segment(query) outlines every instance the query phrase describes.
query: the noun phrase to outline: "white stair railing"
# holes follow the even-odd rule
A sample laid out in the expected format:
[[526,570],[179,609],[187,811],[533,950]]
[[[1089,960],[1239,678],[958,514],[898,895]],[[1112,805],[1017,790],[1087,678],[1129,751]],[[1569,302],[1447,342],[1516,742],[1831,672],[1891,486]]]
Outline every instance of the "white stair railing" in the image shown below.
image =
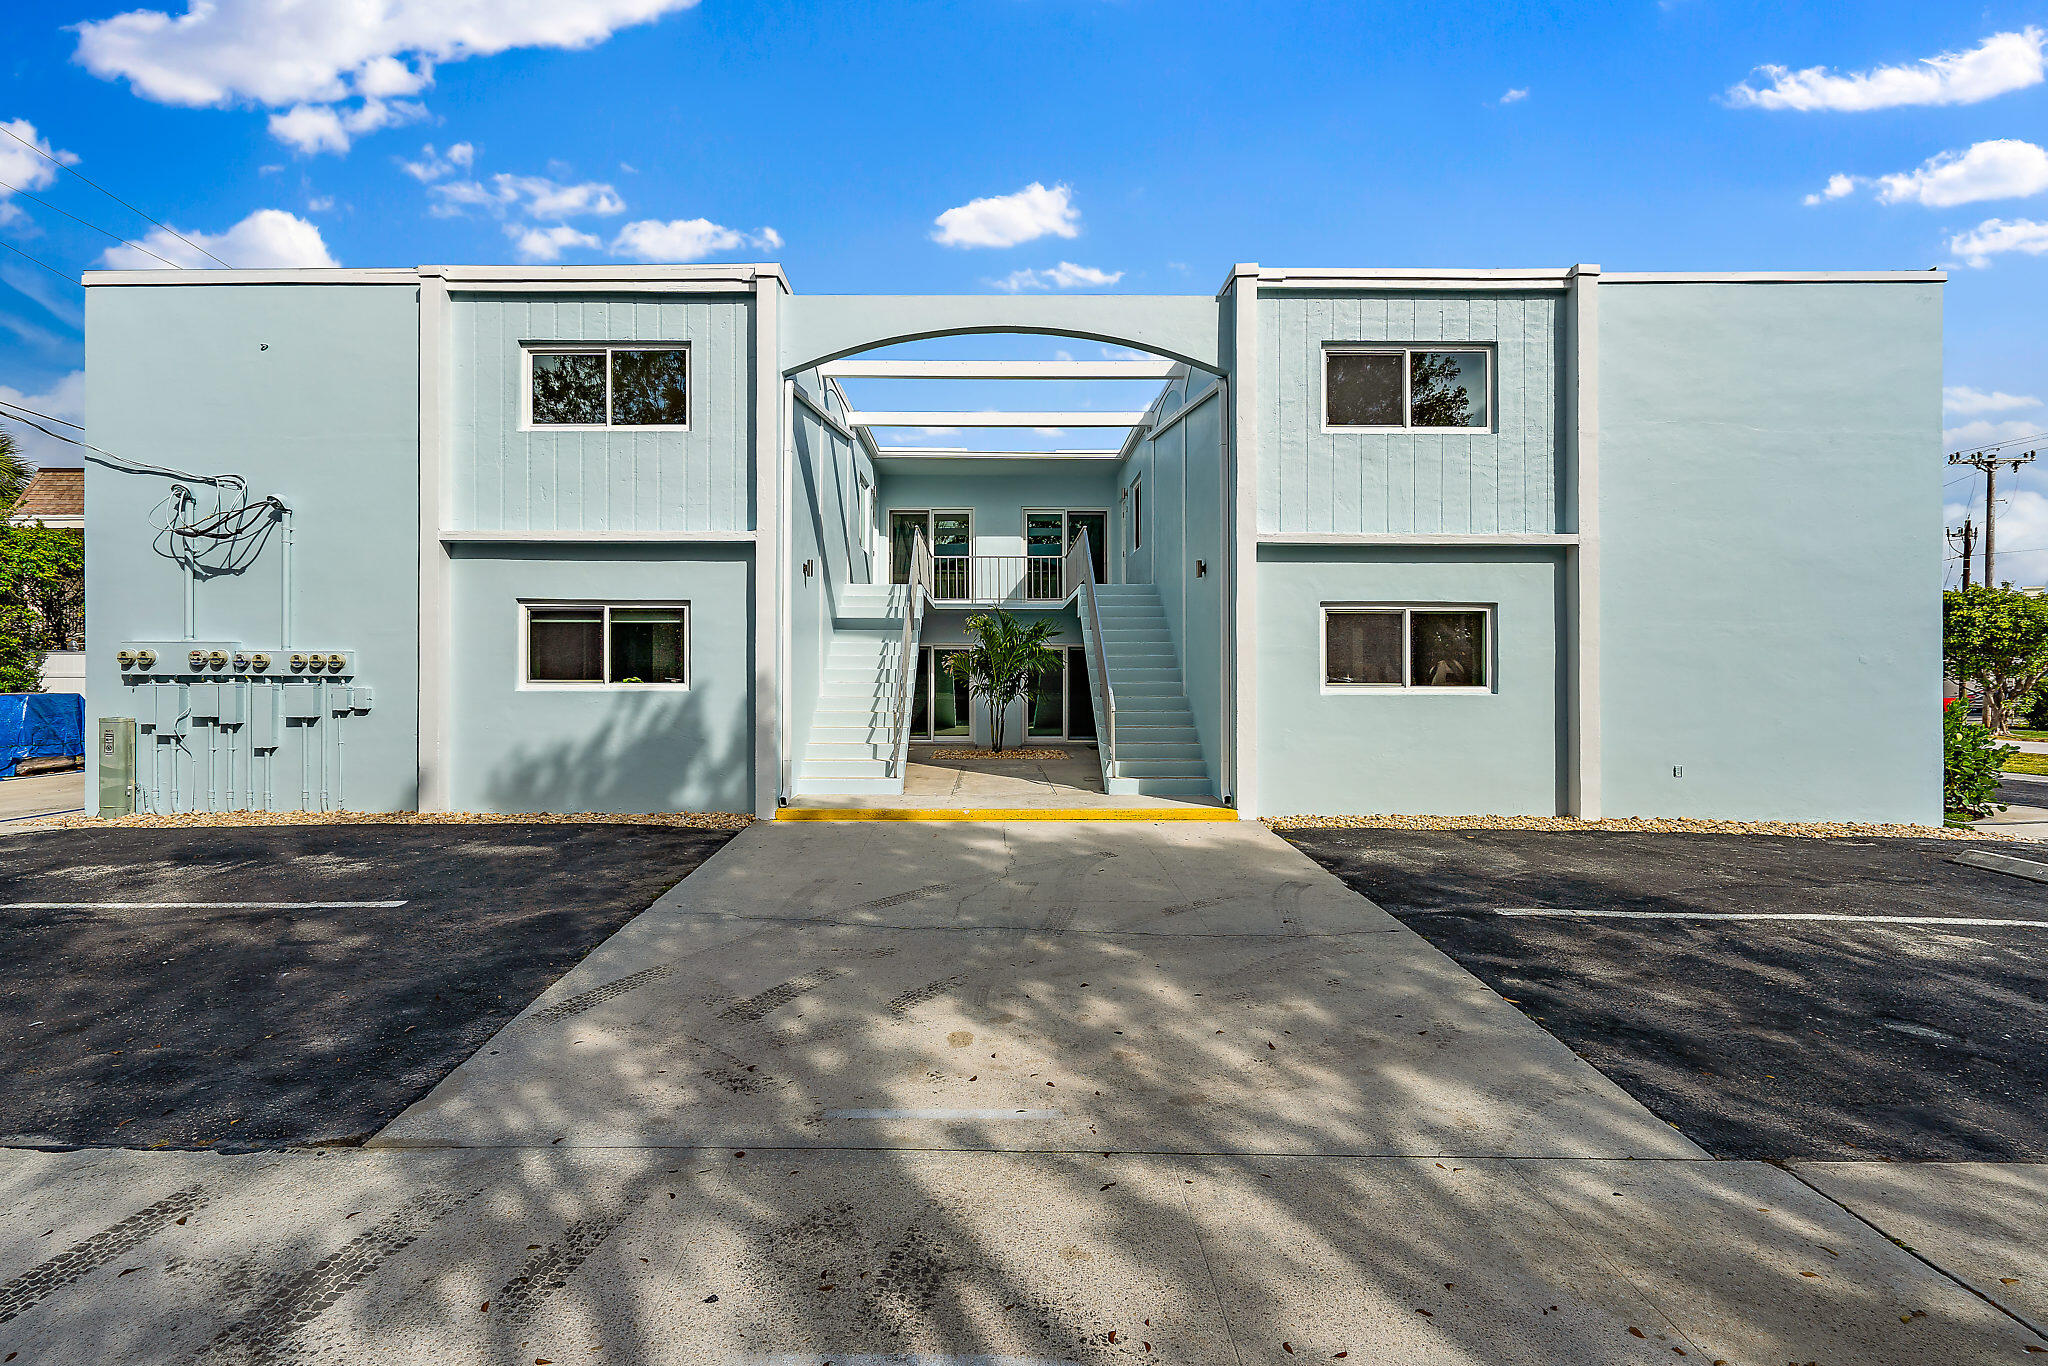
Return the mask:
[[1077,609],[1082,622],[1089,668],[1100,691],[1090,689],[1098,703],[1098,742],[1105,779],[1117,776],[1116,744],[1117,710],[1114,690],[1107,670],[1102,625],[1095,590],[1097,586],[1087,532],[1082,530],[1067,551],[1063,563],[1063,575],[1067,593],[1075,596]]
[[934,581],[934,558],[923,533],[919,530],[912,548],[905,592],[903,629],[900,638],[895,722],[888,776],[902,777],[906,769],[911,715],[914,698],[914,670],[918,651],[919,629],[924,608],[931,598]]

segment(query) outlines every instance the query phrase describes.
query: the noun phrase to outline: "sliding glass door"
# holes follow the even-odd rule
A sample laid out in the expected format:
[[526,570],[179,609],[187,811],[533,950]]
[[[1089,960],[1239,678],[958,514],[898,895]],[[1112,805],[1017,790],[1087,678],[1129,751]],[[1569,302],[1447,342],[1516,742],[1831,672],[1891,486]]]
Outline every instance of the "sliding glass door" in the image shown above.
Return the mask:
[[912,739],[967,741],[971,735],[972,699],[967,682],[953,677],[948,668],[948,661],[963,650],[923,647],[919,651],[915,677],[910,732]]
[[1095,740],[1096,735],[1093,706],[1087,677],[1085,648],[1078,646],[1057,648],[1062,658],[1062,668],[1033,676],[1027,696],[1027,735],[1035,739]]

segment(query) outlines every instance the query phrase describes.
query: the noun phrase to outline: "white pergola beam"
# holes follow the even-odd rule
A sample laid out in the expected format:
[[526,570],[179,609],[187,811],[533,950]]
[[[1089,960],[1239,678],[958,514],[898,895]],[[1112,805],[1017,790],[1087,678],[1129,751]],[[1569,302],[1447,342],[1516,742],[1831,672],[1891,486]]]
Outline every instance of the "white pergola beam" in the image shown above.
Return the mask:
[[1063,412],[967,411],[879,411],[875,412],[850,412],[844,417],[850,427],[991,428],[1127,428],[1143,425],[1146,415],[1143,411],[1112,412],[1088,411]]
[[1122,454],[1121,449],[991,450],[957,447],[924,447],[882,446],[876,448],[876,458],[893,459],[930,457],[953,459],[1084,459],[1115,460]]
[[1177,363],[1167,360],[1044,361],[1040,360],[865,360],[854,358],[824,363],[818,368],[824,377],[838,379],[926,379],[1161,380],[1170,378]]

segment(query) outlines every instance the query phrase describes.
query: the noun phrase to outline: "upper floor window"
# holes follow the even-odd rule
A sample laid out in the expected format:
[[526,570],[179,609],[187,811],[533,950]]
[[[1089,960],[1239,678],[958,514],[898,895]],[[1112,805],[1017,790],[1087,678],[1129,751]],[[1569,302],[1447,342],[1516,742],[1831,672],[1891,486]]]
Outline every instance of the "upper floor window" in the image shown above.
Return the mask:
[[527,348],[527,425],[532,427],[606,429],[683,429],[688,427],[688,346],[629,343],[548,346]]
[[1485,349],[1441,349],[1341,346],[1324,349],[1324,428],[1333,430],[1487,429],[1490,425],[1490,351]]

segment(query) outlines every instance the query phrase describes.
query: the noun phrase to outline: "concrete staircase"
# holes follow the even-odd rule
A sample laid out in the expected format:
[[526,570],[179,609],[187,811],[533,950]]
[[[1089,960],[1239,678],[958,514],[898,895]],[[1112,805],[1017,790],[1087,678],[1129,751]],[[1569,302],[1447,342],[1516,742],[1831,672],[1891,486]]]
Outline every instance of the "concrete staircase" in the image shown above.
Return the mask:
[[[1116,774],[1104,778],[1110,792],[1173,797],[1209,797],[1215,795],[1183,687],[1181,670],[1156,586],[1147,584],[1098,585],[1096,594],[1102,625],[1102,650],[1118,705]],[[1093,633],[1084,609],[1083,633]]]
[[903,792],[903,768],[890,775],[896,724],[902,626],[906,592],[900,585],[850,585],[839,590],[838,610],[808,742],[798,764],[794,785],[796,795]]

